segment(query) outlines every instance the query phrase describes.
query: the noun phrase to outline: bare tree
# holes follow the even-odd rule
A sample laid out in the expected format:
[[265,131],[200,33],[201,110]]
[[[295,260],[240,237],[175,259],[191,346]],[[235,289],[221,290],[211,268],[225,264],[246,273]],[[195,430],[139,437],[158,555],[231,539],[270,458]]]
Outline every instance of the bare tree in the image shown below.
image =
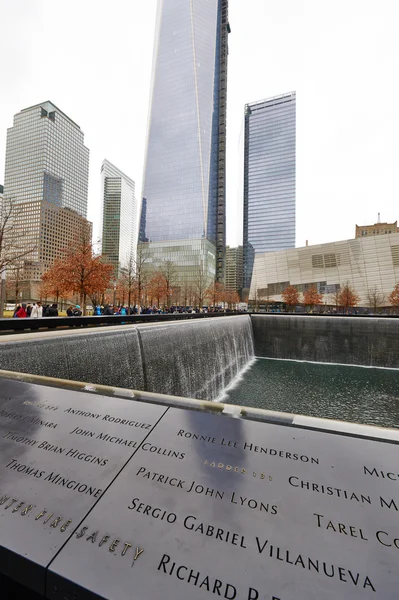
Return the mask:
[[367,292],[367,299],[369,306],[373,307],[373,308],[375,312],[380,306],[384,304],[385,300],[385,296],[381,290],[375,286],[373,287],[368,289]]
[[137,248],[137,252],[135,262],[135,274],[137,285],[137,291],[139,311],[140,313],[143,291],[147,280],[148,272],[145,267],[145,263],[149,260],[149,251],[146,243],[139,243]]
[[265,287],[267,288],[259,288],[258,291],[258,300],[263,303],[264,303],[266,307],[266,311],[268,311],[269,304],[271,303],[271,296],[270,292],[269,287]]
[[166,260],[161,263],[158,270],[163,277],[165,281],[165,287],[166,293],[165,304],[168,304],[168,298],[170,298],[172,294],[173,288],[176,284],[178,279],[177,274],[177,270],[176,266],[174,262],[170,260]]
[[251,280],[251,285],[248,291],[248,305],[251,301],[253,309],[252,307],[253,312],[258,312],[260,300],[260,291],[257,284],[256,274],[254,274],[253,279],[254,287],[253,285],[254,293],[251,297],[250,295],[252,287],[252,282]]
[[30,244],[27,238],[26,231],[19,225],[15,218],[15,204],[12,199],[3,198],[0,202],[0,273],[6,269],[20,267],[23,258],[32,253],[35,249],[35,244]]
[[133,297],[135,300],[135,292],[137,291],[136,268],[136,262],[135,255],[132,249],[129,254],[128,260],[125,266],[123,267],[121,277],[121,282],[122,286],[126,289],[127,294],[128,306],[128,314],[131,314],[131,302]]
[[180,301],[183,301],[184,308],[192,305],[193,303],[194,292],[193,291],[193,286],[190,281],[186,280],[185,279],[182,286],[180,289],[181,294],[180,297]]
[[337,311],[340,304],[340,296],[341,292],[340,287],[337,287],[336,290],[329,295],[329,300],[331,300],[331,304],[333,304]]
[[210,282],[205,269],[203,262],[200,262],[197,267],[195,278],[195,286],[196,298],[199,308],[202,308],[205,296],[205,292]]
[[[29,237],[24,229],[15,217],[15,204],[12,199],[2,198],[0,201],[0,318],[3,317],[4,306],[6,297],[6,283],[5,279],[6,271],[15,271],[16,268],[19,280],[19,272],[23,267],[23,259],[35,250],[35,245],[30,243]],[[19,289],[16,292],[16,303]]]

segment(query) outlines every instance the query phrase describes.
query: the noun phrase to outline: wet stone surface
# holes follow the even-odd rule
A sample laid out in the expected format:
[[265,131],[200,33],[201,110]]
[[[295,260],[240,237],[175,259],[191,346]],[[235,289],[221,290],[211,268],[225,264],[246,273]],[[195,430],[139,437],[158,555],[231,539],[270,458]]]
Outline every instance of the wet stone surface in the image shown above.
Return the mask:
[[398,470],[399,448],[397,444],[279,425],[260,423],[170,408],[105,494],[96,505],[49,567],[47,593],[49,598],[104,598],[115,600],[176,600],[218,598],[249,600],[319,600],[396,598],[399,581]]
[[6,599],[43,597],[54,600],[165,600],[195,600],[219,598],[230,600],[368,600],[373,598],[396,599],[399,582],[398,558],[399,554],[399,447],[397,443],[305,428],[245,420],[15,382],[0,379],[0,589]]
[[166,409],[158,406],[99,396],[94,394],[73,392],[1,379],[0,384],[0,573],[18,581],[36,592],[44,594],[45,569],[130,458]]

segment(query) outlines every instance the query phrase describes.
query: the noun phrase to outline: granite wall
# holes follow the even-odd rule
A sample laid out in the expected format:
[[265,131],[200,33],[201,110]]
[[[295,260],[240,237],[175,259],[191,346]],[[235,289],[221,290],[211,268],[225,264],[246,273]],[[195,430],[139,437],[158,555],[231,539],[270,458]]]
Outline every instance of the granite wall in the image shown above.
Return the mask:
[[106,327],[92,331],[62,332],[58,335],[20,337],[2,342],[0,337],[0,369],[15,371],[57,378],[195,398],[213,400],[223,390],[253,356],[252,328],[249,315],[149,325],[123,326],[108,332]]
[[320,316],[314,316],[266,314],[264,315],[251,315],[253,330],[255,355],[263,357],[373,366],[399,368],[399,319],[383,318]]

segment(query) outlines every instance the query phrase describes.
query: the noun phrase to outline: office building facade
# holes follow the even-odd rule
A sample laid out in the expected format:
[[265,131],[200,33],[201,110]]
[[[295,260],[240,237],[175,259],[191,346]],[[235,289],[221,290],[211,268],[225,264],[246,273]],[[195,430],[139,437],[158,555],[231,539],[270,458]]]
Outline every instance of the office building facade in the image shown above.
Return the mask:
[[146,161],[142,196],[145,200],[145,222],[141,218],[140,241],[156,244],[173,241],[179,246],[183,240],[208,240],[215,248],[217,277],[222,280],[224,273],[225,236],[225,157],[227,70],[228,0],[160,0],[158,9],[152,85],[152,97],[149,118]]
[[226,267],[225,286],[227,290],[241,292],[243,277],[243,246],[233,247],[226,246]]
[[7,130],[4,189],[5,196],[12,199],[15,204],[38,200],[43,200],[55,205],[72,209],[83,217],[87,216],[88,179],[89,169],[89,150],[84,145],[84,135],[79,126],[51,102],[48,101],[22,110],[14,116],[13,126]]
[[41,277],[63,253],[82,227],[91,229],[91,225],[86,218],[87,212],[89,161],[89,151],[84,144],[84,135],[79,126],[49,100],[21,111],[14,116],[13,126],[7,130],[4,188],[4,199],[13,205],[12,215],[14,231],[19,244],[24,239],[26,248],[30,252],[22,257],[19,263],[7,270],[7,280],[17,276],[23,279],[23,300],[39,300]]
[[[169,304],[177,306],[195,306],[205,302],[204,291],[215,281],[216,269],[216,259],[215,246],[209,240],[205,239],[190,239],[174,241],[143,243],[139,244],[141,255],[144,260],[143,269],[146,281],[150,281],[151,277],[158,272],[162,272],[170,260],[173,272],[172,293]],[[147,304],[152,299],[147,298]]]
[[388,297],[399,280],[399,233],[374,236],[364,236],[354,239],[279,251],[259,253],[255,255],[254,268],[250,292],[250,300],[282,301],[282,292],[289,285],[295,286],[299,292],[303,292],[312,285],[316,286],[319,293],[324,294],[323,303],[335,305],[335,294],[348,283],[360,297],[359,306],[372,306],[371,298],[376,292],[381,297],[381,305],[389,306]]
[[244,288],[250,288],[255,253],[281,250],[295,247],[296,146],[296,93],[294,92],[248,104],[245,108],[244,175],[244,217],[243,236],[244,258]]
[[106,260],[113,266],[116,280],[122,269],[128,267],[130,261],[135,264],[138,239],[138,209],[135,194],[135,182],[107,160],[104,160],[101,167],[102,213],[102,253]]

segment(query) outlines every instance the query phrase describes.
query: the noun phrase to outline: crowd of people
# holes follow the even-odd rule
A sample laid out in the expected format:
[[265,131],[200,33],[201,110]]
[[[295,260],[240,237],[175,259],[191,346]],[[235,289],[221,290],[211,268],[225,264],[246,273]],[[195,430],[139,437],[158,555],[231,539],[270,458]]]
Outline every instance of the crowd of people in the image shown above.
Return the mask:
[[[50,305],[44,305],[40,302],[36,303],[30,304],[23,303],[16,306],[13,315],[14,318],[31,318],[54,317],[59,317],[58,304],[54,303]],[[67,316],[81,316],[82,312],[77,304],[74,308],[74,306],[68,307],[67,311]]]
[[[138,308],[137,306],[130,307],[126,306],[118,306],[107,304],[104,306],[97,305],[87,313],[95,316],[107,315],[166,314],[205,313],[210,312],[226,312],[220,307],[211,308],[205,307],[200,308],[188,306],[175,306],[159,308],[155,306],[143,307]],[[14,318],[29,318],[56,317],[60,316],[57,302],[50,305],[44,305],[40,302],[30,304],[23,303],[16,306],[13,315]],[[79,317],[84,313],[79,305],[69,305],[66,311],[67,317]]]

